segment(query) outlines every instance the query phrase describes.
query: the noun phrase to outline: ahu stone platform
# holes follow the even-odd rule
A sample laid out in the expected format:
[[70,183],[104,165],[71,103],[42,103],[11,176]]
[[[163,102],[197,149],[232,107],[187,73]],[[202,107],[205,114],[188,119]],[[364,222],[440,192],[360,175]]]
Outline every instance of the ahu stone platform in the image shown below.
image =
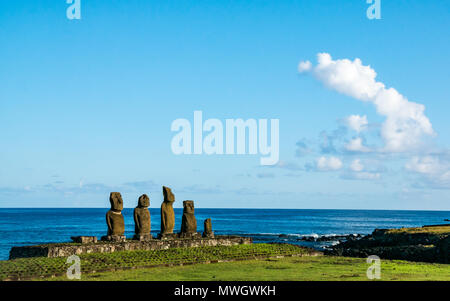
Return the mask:
[[133,240],[127,240],[123,242],[101,241],[97,242],[77,243],[58,243],[30,246],[14,247],[11,249],[9,259],[33,257],[66,257],[74,255],[93,253],[110,253],[119,251],[146,250],[157,250],[173,248],[190,247],[215,246],[228,246],[252,243],[252,238],[248,237],[230,236],[216,236],[212,238],[208,237],[192,239],[177,238],[169,239],[153,239],[145,241]]

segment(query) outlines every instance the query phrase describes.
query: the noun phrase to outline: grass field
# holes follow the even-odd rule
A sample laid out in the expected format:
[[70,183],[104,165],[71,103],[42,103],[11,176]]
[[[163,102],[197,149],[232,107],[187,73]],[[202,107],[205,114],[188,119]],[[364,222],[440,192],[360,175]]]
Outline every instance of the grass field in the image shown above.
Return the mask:
[[[251,244],[249,245],[221,246],[209,247],[179,248],[173,248],[165,250],[157,250],[123,251],[111,253],[95,253],[79,255],[81,263],[81,272],[86,273],[124,269],[128,269],[159,266],[164,265],[171,265],[190,264],[231,260],[245,260],[257,258],[264,258],[280,256],[305,255],[318,252],[309,249],[287,244]],[[66,262],[67,258],[61,257],[54,258],[38,257],[32,258],[23,258],[4,261],[0,261],[0,280],[27,280],[37,278],[44,278],[61,275],[65,274],[71,263]]]
[[[132,281],[136,280],[159,281],[210,281],[237,281],[241,280],[304,281],[367,281],[366,271],[369,266],[365,259],[355,258],[320,256],[306,256],[302,257],[289,257],[277,259],[254,260],[183,266],[149,268],[132,270],[111,272],[82,275],[82,280],[89,281],[101,280],[106,281]],[[450,281],[450,266],[442,264],[415,263],[402,261],[381,260],[381,281],[432,281]],[[67,280],[63,276],[51,280]]]
[[[82,276],[81,280],[105,280],[109,281],[132,280],[282,280],[302,280],[306,281],[327,280],[367,280],[366,271],[369,266],[365,259],[327,256],[311,256],[319,254],[313,250],[287,244],[252,244],[250,245],[187,248],[147,251],[127,251],[111,253],[97,253],[80,255]],[[0,261],[0,280],[68,280],[65,274],[70,264],[66,263],[67,258],[50,258],[39,257]],[[381,267],[381,280],[445,280],[450,281],[450,265],[440,264],[415,263],[403,261],[382,260]]]
[[408,228],[390,229],[385,233],[388,234],[437,234],[437,235],[441,234],[445,234],[450,235],[450,224],[448,225],[428,226],[422,227]]

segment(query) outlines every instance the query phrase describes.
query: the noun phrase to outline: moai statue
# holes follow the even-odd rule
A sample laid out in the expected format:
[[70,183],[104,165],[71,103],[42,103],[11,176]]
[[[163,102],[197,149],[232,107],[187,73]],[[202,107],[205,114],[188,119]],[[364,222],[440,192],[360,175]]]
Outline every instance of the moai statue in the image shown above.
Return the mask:
[[203,237],[212,238],[214,237],[214,232],[212,230],[212,226],[211,219],[209,218],[204,220],[204,228]]
[[175,200],[175,197],[170,188],[163,186],[163,190],[164,200],[161,206],[161,230],[160,237],[164,237],[165,235],[169,234],[168,236],[173,233],[173,231],[175,224],[175,217],[173,208],[173,204]]
[[125,241],[126,239],[124,235],[124,220],[123,216],[121,212],[123,209],[123,202],[121,194],[118,192],[111,192],[110,197],[111,209],[107,212],[106,217],[106,221],[108,228],[107,236],[103,236],[101,240],[118,241]]
[[145,193],[139,197],[138,202],[138,206],[134,210],[135,232],[134,240],[135,239],[142,241],[150,240],[152,237],[150,233],[151,229],[151,224],[150,213],[148,209],[150,202],[149,198]]
[[[192,201],[184,201],[183,204],[183,212],[181,230],[181,235],[184,236],[188,236],[193,234],[197,234],[197,224],[196,219],[194,213],[194,202]],[[184,234],[189,234],[187,235]]]

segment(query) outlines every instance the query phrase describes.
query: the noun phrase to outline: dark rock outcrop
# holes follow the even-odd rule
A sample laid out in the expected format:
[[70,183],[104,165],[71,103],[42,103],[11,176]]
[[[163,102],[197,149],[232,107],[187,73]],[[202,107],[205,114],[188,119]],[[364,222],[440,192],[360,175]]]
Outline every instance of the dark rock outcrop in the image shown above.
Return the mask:
[[[325,254],[330,255],[357,257],[367,257],[371,255],[376,255],[383,259],[394,259],[424,262],[449,263],[449,253],[448,248],[450,232],[449,226],[449,232],[433,231],[432,226],[425,226],[421,228],[411,228],[422,230],[420,231],[410,231],[407,229],[402,230],[377,229],[370,235],[368,235],[358,240],[348,240],[337,245],[326,251]],[[442,227],[441,224],[435,227]]]
[[450,236],[447,237],[439,242],[436,247],[437,247],[437,249],[438,257],[441,258],[441,262],[446,263],[450,263],[450,247],[449,249],[450,241]]
[[316,242],[321,242],[338,241],[342,241],[355,240],[359,239],[364,235],[358,234],[351,234],[347,235],[334,235],[308,236],[304,236],[298,239],[299,241]]

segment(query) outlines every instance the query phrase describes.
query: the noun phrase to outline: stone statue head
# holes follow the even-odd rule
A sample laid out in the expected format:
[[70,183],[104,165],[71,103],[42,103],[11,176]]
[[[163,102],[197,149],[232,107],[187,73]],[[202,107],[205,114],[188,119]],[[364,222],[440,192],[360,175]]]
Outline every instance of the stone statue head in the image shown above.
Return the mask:
[[140,196],[138,200],[138,207],[149,207],[150,203],[150,201],[149,197],[145,194],[144,194]]
[[175,197],[170,188],[163,186],[163,190],[164,202],[174,203],[173,202],[175,201]]
[[111,210],[120,211],[123,209],[123,200],[121,194],[118,192],[111,192],[110,195]]
[[183,213],[187,213],[194,214],[194,201],[190,200],[186,200],[188,201],[183,201]]

